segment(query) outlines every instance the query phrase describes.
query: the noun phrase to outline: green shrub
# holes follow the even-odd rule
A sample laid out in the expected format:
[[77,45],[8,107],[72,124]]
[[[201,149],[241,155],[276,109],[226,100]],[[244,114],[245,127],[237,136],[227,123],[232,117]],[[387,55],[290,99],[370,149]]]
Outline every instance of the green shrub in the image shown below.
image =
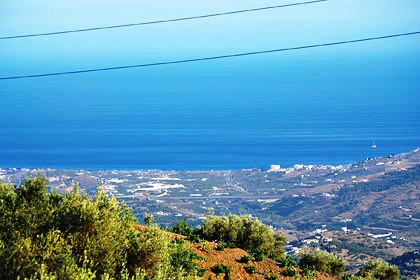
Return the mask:
[[224,278],[222,279],[227,280],[231,280],[231,269],[229,268],[225,273]]
[[248,263],[252,258],[252,257],[248,255],[244,255],[240,258],[239,262],[242,263]]
[[184,239],[182,239],[177,237],[174,239],[174,243],[179,244],[177,245],[181,245],[185,243]]
[[220,251],[224,251],[225,247],[225,244],[224,243],[220,243],[216,246],[216,250]]
[[345,266],[344,265],[344,261],[340,258],[327,252],[319,250],[317,250],[311,254],[303,254],[300,259],[299,266],[302,268],[306,266],[312,266],[315,270],[327,273],[331,275],[337,276],[341,275],[344,271]]
[[315,267],[311,266],[306,265],[306,266],[301,267],[301,273],[305,280],[306,279],[314,279],[315,275],[314,272],[314,268]]
[[187,223],[187,219],[185,217],[183,220],[179,221],[175,221],[173,224],[172,229],[171,231],[178,234],[186,236],[193,234],[193,229],[191,225]]
[[395,280],[400,279],[400,272],[397,266],[393,265],[391,265],[381,259],[376,259],[376,260],[366,263],[364,267],[360,270],[359,274],[363,277],[369,278],[369,277],[380,280]]
[[178,234],[186,236],[186,239],[192,242],[197,243],[204,241],[200,236],[200,230],[194,230],[191,225],[187,223],[187,219],[185,217],[182,221],[174,222],[171,231]]
[[256,272],[256,267],[254,266],[245,266],[244,268],[247,273],[252,274]]
[[286,243],[286,239],[281,235],[277,235],[266,225],[265,225],[257,219],[246,216],[229,215],[220,217],[212,216],[208,216],[205,221],[202,230],[202,235],[206,240],[229,244],[229,247],[232,246],[240,248],[249,251],[261,250],[266,256],[273,258],[283,255],[284,251],[284,246]]
[[228,242],[224,243],[225,247],[228,248],[233,249],[234,248],[238,248],[238,247],[235,243],[231,242]]
[[282,271],[282,275],[284,276],[291,277],[296,275],[297,273],[297,271],[293,268],[287,267],[286,269]]
[[292,257],[288,256],[284,257],[279,260],[279,265],[282,267],[286,266],[287,267],[293,267],[297,266],[296,262],[295,261]]
[[32,179],[27,179],[23,185],[14,187],[0,183],[0,279],[110,279],[174,279],[189,279],[197,273],[193,262],[195,255],[175,242],[171,242],[168,233],[149,223],[141,232],[135,229],[136,220],[129,209],[123,204],[118,203],[115,197],[110,197],[100,188],[93,198],[79,192],[78,184],[64,196],[46,190],[47,180],[39,176]]
[[278,280],[278,277],[276,275],[272,274],[268,276],[265,278],[268,280]]
[[195,261],[193,261],[199,259],[203,258],[199,256],[188,248],[181,245],[178,245],[173,248],[173,251],[171,255],[171,265],[174,267],[182,267],[186,274],[189,274],[196,270],[197,265]]
[[212,267],[211,271],[217,275],[222,274],[220,273],[225,273],[230,272],[230,267],[223,264],[219,264],[221,263],[217,264],[213,267]]
[[205,275],[203,274],[205,274],[207,270],[204,268],[197,268],[197,276],[201,277]]
[[257,248],[258,249],[256,249],[252,251],[251,250],[251,255],[254,257],[255,261],[260,262],[258,261],[263,261],[265,258],[266,257],[263,251],[262,250]]
[[206,241],[199,236],[200,235],[194,234],[190,234],[192,235],[187,236],[187,240],[195,243],[205,242]]
[[199,244],[197,248],[201,251],[203,252],[207,252],[207,253],[211,251],[214,248],[207,242],[203,242]]

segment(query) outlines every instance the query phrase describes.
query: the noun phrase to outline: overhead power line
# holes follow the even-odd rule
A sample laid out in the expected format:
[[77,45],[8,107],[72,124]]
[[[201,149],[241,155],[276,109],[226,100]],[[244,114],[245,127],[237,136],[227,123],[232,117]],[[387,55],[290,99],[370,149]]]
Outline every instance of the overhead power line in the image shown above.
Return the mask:
[[281,52],[314,48],[331,46],[363,42],[369,41],[386,39],[414,35],[419,35],[420,31],[414,31],[416,32],[401,33],[381,36],[341,41],[332,42],[301,46],[285,48],[267,50],[248,52],[215,56],[178,60],[168,61],[131,65],[119,66],[100,68],[89,69],[47,73],[4,77],[0,77],[0,80],[6,80],[30,78],[65,75],[86,73],[126,69],[133,68],[137,68],[157,66],[195,62],[202,61],[222,59],[246,56]]
[[260,11],[281,8],[310,4],[329,1],[327,0],[313,0],[315,1],[310,1],[279,5],[255,8],[225,12],[210,14],[195,16],[185,17],[170,19],[152,21],[117,25],[98,27],[85,28],[79,29],[60,31],[40,33],[8,36],[0,37],[0,40],[13,39],[32,37],[47,36],[63,34],[83,32],[102,30],[109,29],[123,28],[136,26],[157,24],[175,22],[206,18],[221,16],[243,13]]

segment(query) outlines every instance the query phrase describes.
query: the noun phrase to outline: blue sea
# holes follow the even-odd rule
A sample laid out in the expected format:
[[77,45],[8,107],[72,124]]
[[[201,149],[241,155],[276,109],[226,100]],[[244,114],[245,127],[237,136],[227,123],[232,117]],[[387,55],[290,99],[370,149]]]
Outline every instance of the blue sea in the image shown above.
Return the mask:
[[[293,56],[264,56],[151,68],[21,80],[0,81],[0,167],[60,168],[73,169],[153,169],[174,170],[266,168],[271,164],[290,166],[294,164],[344,164],[368,158],[410,151],[420,146],[420,58],[409,55],[359,55],[356,49],[346,57],[337,59],[326,55],[329,51],[303,52]],[[32,65],[30,71],[35,72],[36,68]],[[374,142],[378,148],[371,148]]]

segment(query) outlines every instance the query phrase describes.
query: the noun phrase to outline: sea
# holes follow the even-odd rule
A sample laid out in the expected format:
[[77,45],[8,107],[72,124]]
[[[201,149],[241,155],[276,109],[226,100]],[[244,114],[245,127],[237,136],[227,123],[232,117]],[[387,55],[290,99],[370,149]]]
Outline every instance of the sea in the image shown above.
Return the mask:
[[5,81],[0,82],[0,167],[54,168],[63,169],[110,169],[217,170],[255,168],[268,168],[272,163],[287,167],[297,164],[346,164],[370,158],[406,152],[420,147],[420,59],[409,55],[358,55],[356,51],[343,58],[331,58],[325,51],[314,55],[310,53],[287,56],[254,57],[140,69]]

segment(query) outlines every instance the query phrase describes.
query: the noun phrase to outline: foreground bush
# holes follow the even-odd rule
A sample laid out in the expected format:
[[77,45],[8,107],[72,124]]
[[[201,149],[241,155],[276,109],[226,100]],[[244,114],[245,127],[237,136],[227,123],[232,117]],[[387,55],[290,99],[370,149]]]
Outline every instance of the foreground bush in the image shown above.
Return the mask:
[[258,219],[247,216],[227,215],[229,216],[209,216],[205,221],[202,230],[202,234],[205,239],[211,241],[216,241],[220,243],[232,244],[236,247],[241,248],[250,252],[259,251],[266,256],[272,258],[279,258],[283,256],[284,252],[284,246],[287,241],[283,236],[274,234],[273,230],[258,220]]
[[152,225],[146,227],[140,232],[134,228],[136,220],[126,206],[119,204],[114,197],[108,197],[101,188],[93,199],[79,193],[78,186],[64,196],[46,191],[47,179],[40,177],[27,180],[22,186],[14,187],[0,183],[0,279],[110,279],[173,279],[179,278],[188,279],[196,274],[194,255],[180,244],[170,241],[169,234]]
[[295,261],[292,257],[288,256],[285,257],[280,259],[279,261],[279,265],[283,267],[285,266],[286,267],[293,267],[297,266],[296,262]]
[[255,266],[244,266],[244,269],[247,273],[252,274],[256,273],[257,270]]
[[252,257],[247,255],[243,255],[238,261],[241,263],[247,263],[252,260]]
[[393,265],[391,265],[381,259],[376,259],[376,260],[366,263],[364,267],[359,272],[360,276],[365,277],[368,279],[389,280],[396,280],[400,279],[400,272],[397,266]]
[[173,232],[185,236],[187,240],[193,242],[198,243],[202,241],[203,241],[200,236],[201,235],[201,231],[198,227],[198,229],[193,229],[191,225],[187,223],[187,219],[185,218],[181,221],[175,221],[171,230]]
[[303,254],[300,259],[299,266],[303,268],[306,267],[313,267],[317,271],[323,272],[327,273],[331,275],[338,276],[342,274],[345,270],[344,261],[340,258],[327,252],[319,250],[317,250],[310,254]]
[[216,276],[217,276],[222,273],[226,274],[225,275],[224,279],[230,279],[231,268],[228,266],[218,263],[220,264],[217,264],[213,267],[211,269],[212,272],[216,274]]

